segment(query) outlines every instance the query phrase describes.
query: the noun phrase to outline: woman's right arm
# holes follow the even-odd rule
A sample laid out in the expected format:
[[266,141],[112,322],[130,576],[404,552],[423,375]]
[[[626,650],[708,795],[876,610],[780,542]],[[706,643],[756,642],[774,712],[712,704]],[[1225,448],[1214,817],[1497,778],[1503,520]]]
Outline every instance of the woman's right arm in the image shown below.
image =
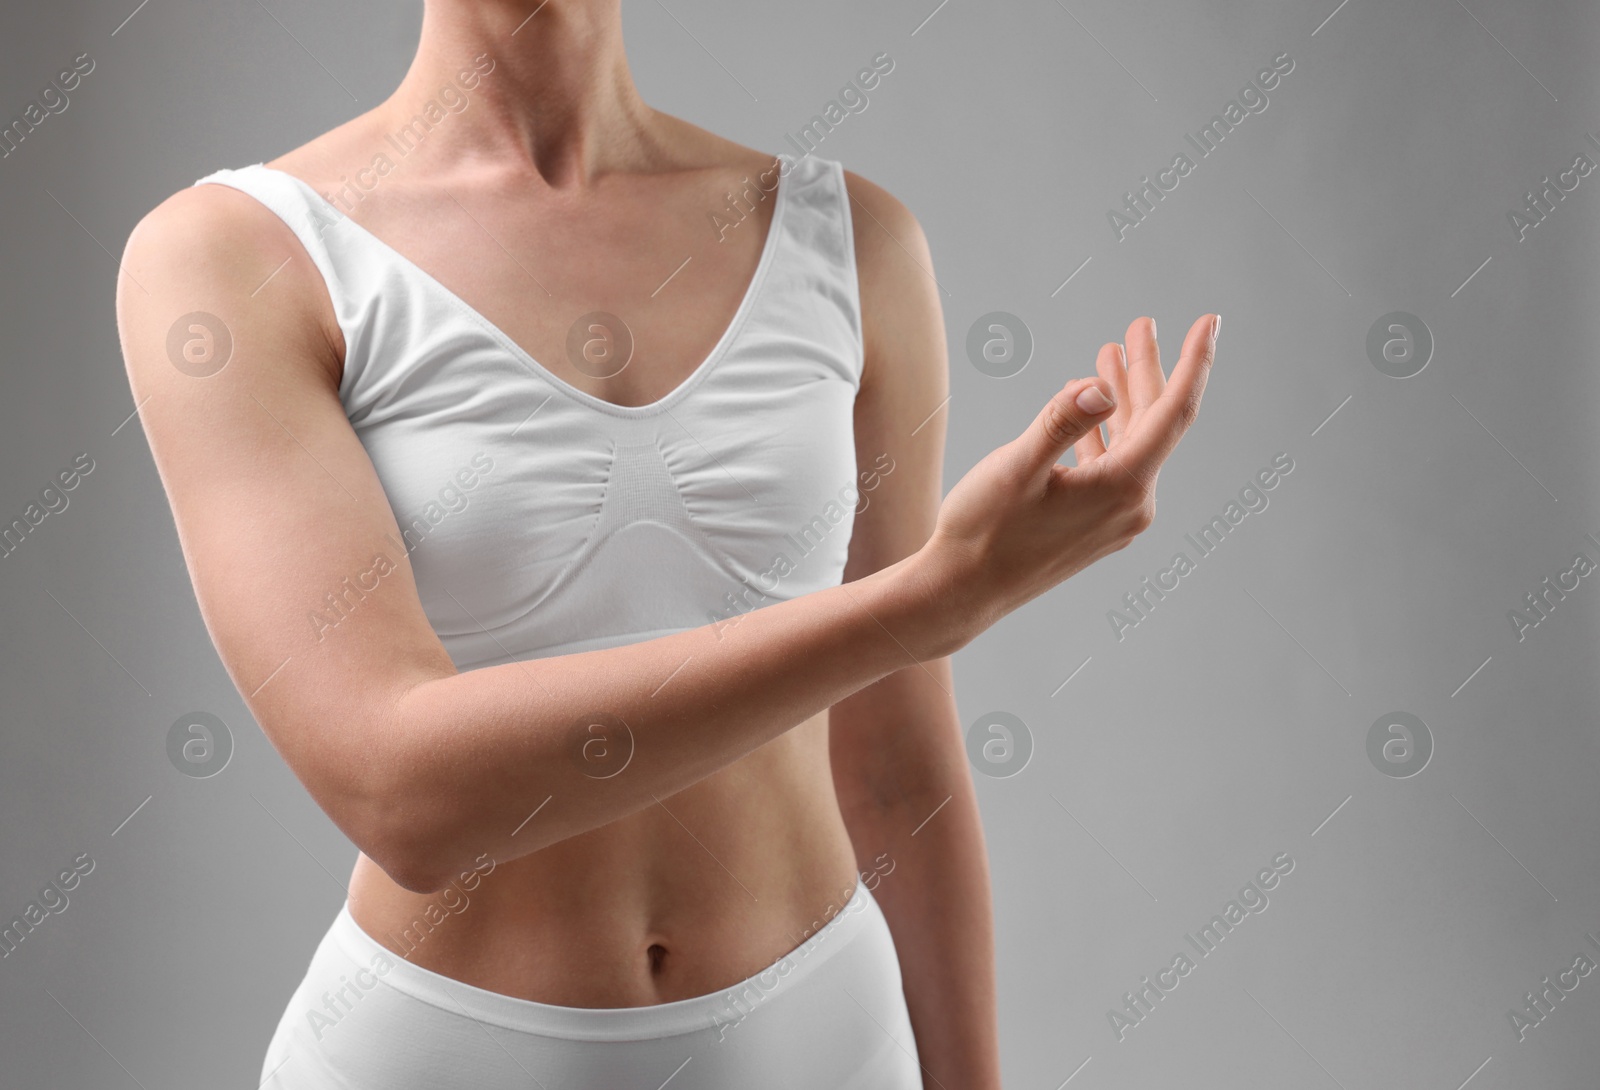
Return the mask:
[[[631,814],[694,784],[856,691],[912,663],[949,655],[1003,615],[1128,541],[1148,524],[1155,469],[1192,418],[1211,350],[1193,331],[1162,403],[1146,406],[1108,453],[1070,470],[1056,461],[1109,414],[1083,412],[1072,401],[1093,379],[1070,381],[1019,439],[988,455],[947,497],[938,529],[923,551],[853,582],[752,611],[735,620],[625,646],[458,672],[427,621],[386,495],[339,399],[337,378],[343,346],[322,279],[292,232],[252,198],[220,185],[185,189],[146,216],[129,238],[118,284],[118,322],[130,385],[169,502],[201,612],[219,655],[258,723],[318,804],[358,847],[407,890],[433,892],[482,853],[505,862]],[[233,340],[227,365],[202,378],[206,333],[191,322],[169,337],[181,318],[198,312],[218,319]],[[632,758],[615,776],[615,752],[599,762],[591,723],[612,715],[631,732]],[[331,628],[311,616],[358,584],[360,602]]]

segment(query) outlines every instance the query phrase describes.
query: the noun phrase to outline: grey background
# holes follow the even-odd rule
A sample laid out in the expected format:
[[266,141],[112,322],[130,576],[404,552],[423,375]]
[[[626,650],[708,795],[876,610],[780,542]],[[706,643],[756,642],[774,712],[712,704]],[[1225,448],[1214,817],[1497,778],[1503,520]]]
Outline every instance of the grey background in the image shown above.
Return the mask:
[[[1597,173],[1584,180],[1521,242],[1506,217],[1547,174],[1566,168],[1600,128],[1600,6],[1578,3],[1059,3],[630,3],[624,14],[634,71],[647,102],[742,142],[774,151],[878,51],[897,61],[870,99],[818,148],[905,200],[931,237],[953,359],[946,486],[1029,421],[1041,403],[1142,312],[1157,318],[1169,348],[1200,312],[1225,315],[1220,354],[1199,421],[1161,476],[1157,522],[1136,543],[1004,620],[956,658],[963,720],[1005,710],[1028,724],[1035,752],[1017,776],[977,776],[994,870],[1003,1062],[1008,1087],[1256,1086],[1581,1087],[1600,1065],[1600,975],[1592,975],[1519,1043],[1506,1012],[1600,936],[1595,647],[1600,591],[1590,577],[1520,642],[1506,614],[1600,535],[1595,466]],[[122,370],[112,307],[117,255],[138,217],[194,177],[275,156],[382,99],[410,60],[419,4],[160,1],[8,7],[0,19],[0,117],[19,111],[57,68],[85,50],[97,61],[67,108],[0,163],[4,396],[0,401],[0,521],[10,521],[81,451],[97,468],[0,568],[5,635],[0,773],[0,917],[10,918],[81,851],[96,861],[69,904],[0,964],[0,1081],[9,1086],[252,1086],[273,1024],[340,900],[354,849],[312,803],[244,710],[205,633]],[[1296,61],[1260,116],[1251,116],[1120,243],[1105,214],[1281,52]],[[1106,1017],[1280,851],[1297,862],[1270,899],[1119,1042]],[[1121,642],[1105,617],[1281,450],[1295,470]],[[169,724],[195,709],[223,717],[237,747],[226,770],[208,780],[180,776],[164,753]],[[1432,362],[1414,378],[1387,378],[1365,355],[1368,327],[1397,309],[1422,317],[1437,340]],[[965,358],[967,327],[994,309],[1026,321],[1037,349],[1020,375],[990,379]],[[1436,748],[1421,774],[1395,780],[1367,759],[1367,728],[1392,710],[1421,717]]]

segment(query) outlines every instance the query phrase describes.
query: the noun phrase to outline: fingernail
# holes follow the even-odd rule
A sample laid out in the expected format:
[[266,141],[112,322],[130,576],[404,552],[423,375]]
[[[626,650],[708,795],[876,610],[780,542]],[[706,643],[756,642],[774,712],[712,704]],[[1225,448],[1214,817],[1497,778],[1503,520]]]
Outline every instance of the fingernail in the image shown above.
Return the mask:
[[1114,404],[1097,386],[1090,386],[1081,391],[1076,399],[1076,403],[1081,410],[1091,414],[1101,413],[1111,408]]
[[1214,315],[1211,327],[1210,338],[1213,346],[1216,342],[1220,327],[1220,312]]
[[1155,321],[1152,317],[1150,320],[1151,327],[1150,331],[1153,339],[1157,339],[1157,330]]

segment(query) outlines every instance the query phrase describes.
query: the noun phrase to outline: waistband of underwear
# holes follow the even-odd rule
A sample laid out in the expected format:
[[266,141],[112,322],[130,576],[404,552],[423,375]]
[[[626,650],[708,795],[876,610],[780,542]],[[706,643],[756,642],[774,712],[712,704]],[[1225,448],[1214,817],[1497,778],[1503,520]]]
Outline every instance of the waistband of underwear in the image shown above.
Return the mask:
[[660,1004],[622,1008],[583,1008],[547,1004],[484,989],[444,976],[395,954],[361,929],[344,903],[326,937],[354,962],[367,968],[383,983],[411,997],[444,1010],[514,1031],[568,1040],[615,1041],[656,1039],[715,1028],[720,1024],[735,1022],[756,1004],[775,999],[798,986],[846,948],[882,911],[858,875],[853,893],[834,917],[799,945],[756,974],[713,993]]

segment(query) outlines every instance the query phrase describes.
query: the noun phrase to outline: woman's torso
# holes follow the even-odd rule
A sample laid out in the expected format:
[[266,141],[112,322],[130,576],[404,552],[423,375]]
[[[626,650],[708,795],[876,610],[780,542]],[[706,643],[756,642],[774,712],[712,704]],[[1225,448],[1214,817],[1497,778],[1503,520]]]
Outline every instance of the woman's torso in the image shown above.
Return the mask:
[[[575,1007],[639,1006],[707,994],[754,974],[794,948],[844,903],[855,885],[856,859],[833,792],[826,710],[713,776],[645,810],[519,859],[484,865],[432,895],[408,892],[362,854],[350,882],[350,912],[362,929],[399,955],[446,976],[520,998]],[[564,411],[577,431],[644,428],[646,419],[694,420],[677,451],[707,447],[712,421],[688,416],[718,377],[714,371],[695,388],[679,391],[723,341],[762,265],[786,260],[782,250],[769,256],[779,200],[759,197],[748,187],[773,160],[663,117],[680,146],[697,148],[695,169],[608,177],[578,200],[498,164],[475,172],[448,164],[448,177],[418,155],[381,178],[369,171],[378,135],[356,120],[268,164],[337,199],[352,220],[462,300],[562,383],[604,402],[640,410],[616,420],[602,411],[587,419],[569,396],[530,401],[530,418],[554,428]],[[607,360],[570,352],[573,314],[624,314],[635,345],[629,365],[612,375]],[[428,570],[469,530],[446,525],[412,555],[421,590]],[[362,437],[378,462],[385,444],[417,441],[398,428],[387,439],[376,428]],[[761,430],[817,430],[804,420],[773,415]],[[844,390],[828,394],[837,447]],[[790,248],[818,227],[790,222]],[[718,612],[738,621],[732,605],[707,601],[707,621]],[[324,316],[335,344],[345,339],[331,308]],[[758,508],[760,486],[733,481]],[[770,459],[793,457],[797,447],[771,445]],[[834,468],[854,477],[853,449]],[[849,524],[829,546],[838,561]],[[582,606],[582,595],[568,595],[567,614]],[[669,405],[664,414],[640,415],[659,402]],[[793,176],[818,178],[814,165]],[[763,412],[785,412],[781,400]]]

